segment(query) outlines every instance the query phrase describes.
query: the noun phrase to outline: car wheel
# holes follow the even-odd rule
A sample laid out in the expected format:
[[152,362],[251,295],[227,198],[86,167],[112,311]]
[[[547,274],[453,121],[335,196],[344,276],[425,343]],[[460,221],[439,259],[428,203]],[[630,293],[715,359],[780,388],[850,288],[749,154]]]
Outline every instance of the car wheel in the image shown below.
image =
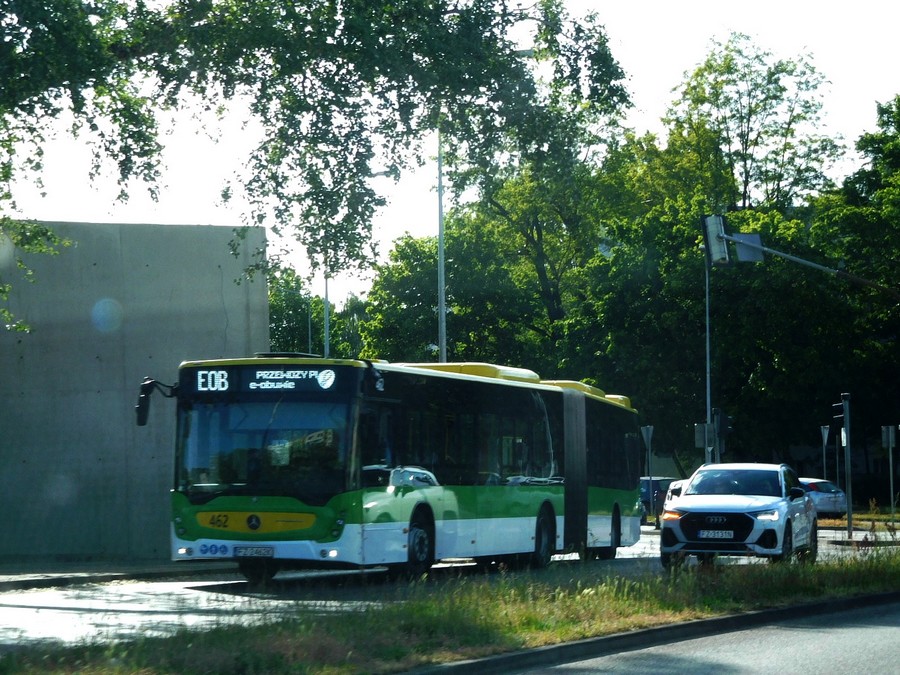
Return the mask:
[[684,562],[685,556],[680,553],[660,553],[660,559],[662,566],[665,570],[676,570],[680,568]]
[[817,526],[817,522],[814,521],[811,529],[809,542],[807,548],[798,554],[799,560],[806,564],[813,564],[817,561],[818,547]]
[[793,555],[793,548],[792,529],[790,523],[786,523],[785,530],[783,536],[782,549],[781,554],[773,556],[770,560],[773,562],[789,562]]

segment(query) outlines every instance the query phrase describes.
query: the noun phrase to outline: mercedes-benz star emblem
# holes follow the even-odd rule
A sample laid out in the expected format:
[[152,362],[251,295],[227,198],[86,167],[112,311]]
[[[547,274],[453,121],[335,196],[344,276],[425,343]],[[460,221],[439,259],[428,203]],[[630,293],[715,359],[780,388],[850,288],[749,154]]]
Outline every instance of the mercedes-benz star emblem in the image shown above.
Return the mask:
[[258,515],[253,514],[253,515],[248,516],[247,521],[247,525],[249,529],[253,530],[257,530],[261,525],[261,520]]

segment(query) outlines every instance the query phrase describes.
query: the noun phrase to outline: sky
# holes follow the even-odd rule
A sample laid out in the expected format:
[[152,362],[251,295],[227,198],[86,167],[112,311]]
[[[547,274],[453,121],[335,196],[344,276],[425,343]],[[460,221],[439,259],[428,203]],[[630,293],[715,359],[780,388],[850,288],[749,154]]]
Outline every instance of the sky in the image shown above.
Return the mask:
[[[900,93],[900,59],[895,45],[900,6],[891,0],[858,0],[851,5],[795,0],[758,0],[754,3],[704,0],[607,2],[603,0],[567,0],[568,10],[576,16],[590,10],[597,12],[606,28],[613,54],[625,72],[634,107],[628,121],[637,131],[662,132],[660,119],[675,96],[672,90],[710,53],[713,39],[724,43],[732,32],[746,33],[758,47],[784,59],[809,54],[815,67],[829,80],[824,106],[825,133],[842,136],[850,147],[862,133],[875,130],[876,102],[886,103]],[[113,179],[93,184],[87,179],[90,160],[86,147],[63,136],[49,145],[45,156],[44,197],[31,185],[19,185],[15,191],[21,217],[41,220],[90,222],[241,225],[240,204],[220,205],[219,192],[250,152],[252,138],[235,124],[215,142],[197,131],[197,126],[188,120],[176,125],[165,141],[163,185],[156,203],[138,188],[125,205],[115,203],[117,188]],[[398,184],[384,183],[388,205],[376,216],[372,230],[384,261],[394,239],[407,232],[417,236],[437,236],[438,225],[436,137],[425,144],[433,158],[419,170],[407,174]],[[340,305],[349,294],[365,294],[372,278],[356,274],[329,280],[328,299]],[[326,295],[322,276],[311,280],[312,294]],[[301,276],[309,271],[301,252],[294,259]],[[445,200],[445,212],[453,205]]]

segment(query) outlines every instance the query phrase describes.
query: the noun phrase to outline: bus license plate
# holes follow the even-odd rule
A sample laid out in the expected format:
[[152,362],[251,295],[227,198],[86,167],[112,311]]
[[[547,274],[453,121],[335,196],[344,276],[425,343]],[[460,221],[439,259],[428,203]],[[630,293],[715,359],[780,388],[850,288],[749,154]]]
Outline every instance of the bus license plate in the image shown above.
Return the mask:
[[268,546],[236,546],[234,549],[234,553],[235,557],[274,557],[274,547]]
[[710,539],[733,539],[733,531],[729,530],[699,530],[699,538]]

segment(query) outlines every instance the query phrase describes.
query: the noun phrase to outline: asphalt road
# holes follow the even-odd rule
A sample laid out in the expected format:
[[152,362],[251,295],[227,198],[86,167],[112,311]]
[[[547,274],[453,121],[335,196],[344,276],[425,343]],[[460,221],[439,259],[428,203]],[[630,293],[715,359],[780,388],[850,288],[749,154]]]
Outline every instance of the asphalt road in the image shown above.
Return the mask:
[[855,675],[859,673],[896,673],[899,669],[897,640],[900,636],[900,602],[886,605],[862,607],[840,611],[799,616],[774,623],[684,640],[546,667],[505,671],[511,673],[535,675],[579,675],[591,673],[616,673],[622,675],[669,673],[690,673],[694,675],[768,675],[772,673],[826,672],[832,675]]

